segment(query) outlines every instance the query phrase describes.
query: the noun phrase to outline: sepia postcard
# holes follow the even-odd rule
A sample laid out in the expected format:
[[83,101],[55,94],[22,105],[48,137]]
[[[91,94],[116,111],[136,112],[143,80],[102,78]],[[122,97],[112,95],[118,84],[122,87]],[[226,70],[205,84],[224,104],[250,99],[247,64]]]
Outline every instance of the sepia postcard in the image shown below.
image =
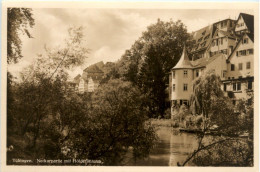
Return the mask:
[[159,2],[42,2],[2,2],[1,114],[1,168],[2,172],[23,171],[143,171],[259,171],[259,102],[258,98],[259,80],[258,70],[259,58],[259,2]]

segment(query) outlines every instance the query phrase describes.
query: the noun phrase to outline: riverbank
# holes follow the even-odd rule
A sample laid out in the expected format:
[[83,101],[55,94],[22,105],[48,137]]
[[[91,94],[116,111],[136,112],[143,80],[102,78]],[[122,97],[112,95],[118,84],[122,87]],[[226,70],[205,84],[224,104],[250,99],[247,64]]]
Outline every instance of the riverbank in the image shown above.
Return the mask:
[[179,125],[176,121],[169,119],[150,119],[149,122],[150,122],[152,126],[159,127],[169,127],[178,128],[179,126]]

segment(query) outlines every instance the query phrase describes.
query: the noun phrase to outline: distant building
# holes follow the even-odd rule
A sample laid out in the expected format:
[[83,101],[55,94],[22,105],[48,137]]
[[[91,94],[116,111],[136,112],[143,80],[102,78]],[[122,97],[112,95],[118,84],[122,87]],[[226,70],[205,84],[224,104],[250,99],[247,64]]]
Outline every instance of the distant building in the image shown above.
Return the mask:
[[77,75],[73,80],[74,81],[69,82],[69,87],[71,91],[74,91],[80,93],[88,92],[92,92],[97,89],[97,88],[99,85],[101,80],[103,79],[104,73],[97,65],[94,65],[90,66],[84,70],[82,76],[81,75]]
[[222,89],[229,97],[233,99],[233,103],[236,104],[236,100],[243,98],[248,98],[247,93],[253,91],[254,73],[254,20],[254,16],[248,14],[240,13],[240,14],[237,20],[226,19],[203,28],[193,33],[192,34],[194,39],[195,45],[190,54],[191,58],[189,58],[184,46],[183,52],[179,61],[171,70],[169,78],[169,92],[172,110],[177,104],[180,105],[184,104],[189,105],[190,97],[193,91],[192,88],[192,81],[208,70],[214,70],[216,74],[220,76],[223,84]]
[[99,85],[101,80],[103,79],[104,73],[97,65],[93,65],[83,70],[83,73],[79,83],[79,93],[89,92],[93,92]]

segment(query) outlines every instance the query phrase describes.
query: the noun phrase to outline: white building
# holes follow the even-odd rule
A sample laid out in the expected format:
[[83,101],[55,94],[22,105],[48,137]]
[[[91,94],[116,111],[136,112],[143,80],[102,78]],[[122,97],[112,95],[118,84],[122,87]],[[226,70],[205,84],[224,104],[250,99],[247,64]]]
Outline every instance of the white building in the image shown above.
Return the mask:
[[177,104],[181,105],[184,104],[189,105],[190,97],[193,91],[192,83],[194,79],[209,70],[214,70],[217,75],[219,75],[223,83],[222,87],[226,94],[228,96],[233,99],[233,103],[235,104],[237,99],[248,98],[248,92],[253,92],[254,72],[254,35],[253,31],[254,23],[254,16],[242,13],[241,13],[236,21],[228,19],[203,28],[194,33],[193,34],[195,42],[195,48],[192,49],[191,53],[191,58],[189,58],[185,47],[178,63],[171,69],[169,79],[169,91],[172,113],[174,108]]

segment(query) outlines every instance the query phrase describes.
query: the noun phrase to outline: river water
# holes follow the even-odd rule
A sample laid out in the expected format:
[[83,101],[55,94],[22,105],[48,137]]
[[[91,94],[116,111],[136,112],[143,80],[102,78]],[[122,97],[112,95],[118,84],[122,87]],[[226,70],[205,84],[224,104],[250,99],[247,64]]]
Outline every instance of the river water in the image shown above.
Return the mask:
[[[159,138],[158,142],[154,148],[152,150],[150,154],[147,158],[143,159],[139,159],[134,162],[133,160],[128,162],[126,165],[141,166],[177,166],[177,161],[181,164],[185,161],[188,156],[196,149],[197,143],[196,135],[195,134],[185,133],[181,133],[176,130],[178,129],[173,129],[169,127],[162,127],[158,128],[157,133]],[[187,166],[191,166],[193,165],[190,161],[187,165]]]

